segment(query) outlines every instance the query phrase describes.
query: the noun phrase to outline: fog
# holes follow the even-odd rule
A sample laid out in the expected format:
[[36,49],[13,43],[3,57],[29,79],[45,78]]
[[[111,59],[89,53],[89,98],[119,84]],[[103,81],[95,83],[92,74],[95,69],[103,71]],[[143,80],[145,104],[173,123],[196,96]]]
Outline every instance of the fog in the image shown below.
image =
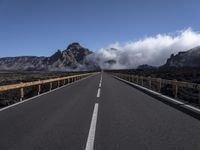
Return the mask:
[[162,34],[158,34],[154,36],[147,37],[134,41],[123,43],[116,42],[112,43],[106,47],[98,50],[94,54],[89,56],[87,59],[97,64],[103,69],[124,69],[135,68],[140,65],[145,64],[156,66],[158,66],[163,65],[170,56],[172,53],[176,54],[180,51],[185,51],[200,45],[200,33],[192,30],[193,29],[189,28],[184,30],[178,31],[174,33]]

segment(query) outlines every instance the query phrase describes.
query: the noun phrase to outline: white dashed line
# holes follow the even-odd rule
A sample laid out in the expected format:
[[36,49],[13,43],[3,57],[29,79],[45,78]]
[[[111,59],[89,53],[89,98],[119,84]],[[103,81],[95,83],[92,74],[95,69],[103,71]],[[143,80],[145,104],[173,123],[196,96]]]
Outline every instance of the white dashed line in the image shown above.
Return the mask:
[[98,112],[98,105],[100,104],[96,103],[94,107],[93,116],[92,114],[92,119],[90,127],[88,136],[85,150],[93,150],[94,146],[95,133],[96,129],[97,118]]
[[100,94],[101,90],[102,89],[98,88],[97,97],[98,99],[100,96]]
[[99,88],[101,88],[101,81],[99,84]]

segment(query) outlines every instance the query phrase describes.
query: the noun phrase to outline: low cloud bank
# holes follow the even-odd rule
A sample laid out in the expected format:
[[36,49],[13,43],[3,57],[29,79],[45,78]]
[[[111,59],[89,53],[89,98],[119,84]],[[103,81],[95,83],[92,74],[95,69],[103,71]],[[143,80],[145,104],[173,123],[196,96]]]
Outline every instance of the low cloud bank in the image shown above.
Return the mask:
[[105,48],[102,48],[98,50],[94,54],[89,56],[87,59],[90,61],[92,61],[97,64],[103,69],[124,69],[135,68],[140,65],[145,64],[156,66],[158,66],[163,65],[173,52],[175,54],[181,51],[185,51],[200,45],[200,33],[194,31],[190,28],[188,28],[188,29],[176,32],[175,34],[159,34],[155,36],[150,37],[146,37],[140,40],[136,41],[128,42],[124,44],[122,44],[118,42],[111,44]]

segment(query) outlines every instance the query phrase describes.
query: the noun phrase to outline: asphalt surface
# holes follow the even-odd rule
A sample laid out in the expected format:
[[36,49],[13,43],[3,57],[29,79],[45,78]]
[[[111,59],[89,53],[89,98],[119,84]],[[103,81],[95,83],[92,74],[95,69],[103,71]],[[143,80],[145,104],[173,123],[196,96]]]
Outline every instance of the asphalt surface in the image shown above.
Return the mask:
[[[84,150],[90,134],[94,139],[89,139],[89,145],[94,144],[89,148],[96,150],[200,150],[200,121],[155,99],[144,93],[112,77],[104,72],[101,85],[100,84],[101,74],[96,75],[62,88],[58,90],[2,111],[0,111],[0,150]],[[95,111],[93,110],[95,105],[99,105]],[[92,127],[91,122],[94,123]],[[93,120],[95,117],[97,120]]]

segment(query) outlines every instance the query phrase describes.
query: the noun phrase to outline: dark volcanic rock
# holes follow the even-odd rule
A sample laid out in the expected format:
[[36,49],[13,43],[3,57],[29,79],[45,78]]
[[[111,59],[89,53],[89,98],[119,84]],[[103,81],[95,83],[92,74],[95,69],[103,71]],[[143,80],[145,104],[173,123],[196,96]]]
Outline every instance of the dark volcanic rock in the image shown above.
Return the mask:
[[172,54],[170,58],[168,59],[166,63],[163,67],[200,67],[200,46],[199,46],[197,47],[196,47],[190,50],[184,52],[180,52],[176,55]]
[[137,67],[137,69],[146,70],[156,69],[158,67],[148,65],[146,64],[142,65],[141,65]]
[[28,56],[14,57],[10,57],[0,58],[0,70],[39,70],[58,71],[64,71],[72,69],[87,69],[85,66],[85,61],[84,61],[86,57],[87,56],[93,53],[93,52],[88,49],[83,47],[78,43],[72,43],[63,51],[58,50],[58,51],[51,56],[49,57],[44,57]]

